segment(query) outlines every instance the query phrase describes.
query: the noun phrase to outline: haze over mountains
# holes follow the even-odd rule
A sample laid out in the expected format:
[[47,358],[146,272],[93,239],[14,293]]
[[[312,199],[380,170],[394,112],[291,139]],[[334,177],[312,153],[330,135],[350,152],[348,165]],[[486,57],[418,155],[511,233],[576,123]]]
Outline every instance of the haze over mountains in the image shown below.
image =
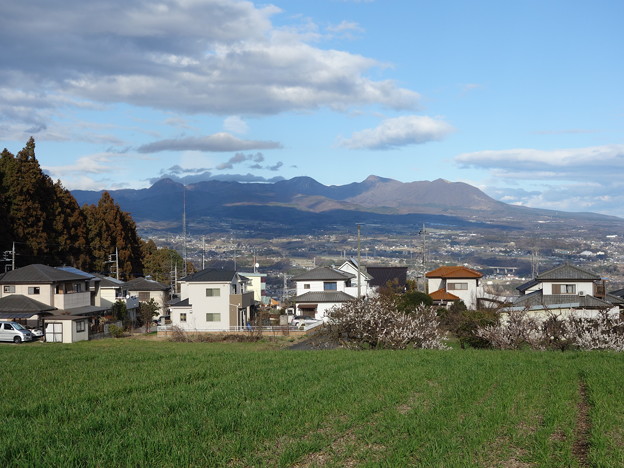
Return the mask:
[[[247,183],[216,181],[205,181],[185,186],[169,179],[162,179],[146,189],[113,190],[109,192],[124,211],[130,212],[140,227],[173,231],[181,228],[183,206],[185,198],[187,220],[190,230],[209,232],[234,230],[247,231],[252,236],[313,233],[326,232],[330,230],[353,230],[353,224],[360,223],[372,224],[377,231],[412,232],[423,224],[461,228],[531,230],[539,226],[542,230],[571,229],[592,229],[607,232],[624,227],[624,219],[591,213],[571,213],[510,205],[495,200],[471,185],[459,182],[450,182],[442,179],[406,183],[370,175],[365,181],[338,186],[326,186],[309,177],[299,177],[273,183]],[[97,203],[102,192],[77,190],[72,192],[79,203]]]

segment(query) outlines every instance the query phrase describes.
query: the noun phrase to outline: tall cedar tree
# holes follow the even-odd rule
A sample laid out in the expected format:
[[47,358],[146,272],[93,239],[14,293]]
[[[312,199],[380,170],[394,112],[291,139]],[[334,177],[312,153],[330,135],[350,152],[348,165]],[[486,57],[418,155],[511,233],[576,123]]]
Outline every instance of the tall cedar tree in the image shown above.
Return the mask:
[[79,269],[89,271],[91,268],[90,254],[87,239],[87,225],[85,215],[74,198],[68,190],[64,188],[60,180],[54,185],[55,193],[55,197],[53,206],[54,210],[54,229],[55,243],[57,246],[57,254],[61,262],[71,265]]
[[7,161],[12,161],[13,155],[4,149],[0,157],[0,254],[5,251],[9,250],[11,247],[12,239],[12,235],[9,218],[9,199],[7,195],[7,190],[4,184],[5,174],[4,167]]
[[20,249],[22,253],[40,259],[47,259],[47,255],[54,247],[51,243],[50,235],[53,231],[53,223],[52,202],[55,195],[52,181],[49,176],[43,173],[35,156],[35,143],[32,136],[24,148],[14,157],[6,150],[2,153],[3,192],[7,200],[8,213],[11,235],[16,241],[20,242]]
[[142,262],[141,241],[136,232],[136,225],[129,214],[122,211],[118,204],[113,200],[109,193],[104,191],[97,205],[86,205],[82,208],[87,220],[88,238],[93,262],[93,267],[96,271],[113,272],[112,263],[108,263],[117,247],[120,278],[128,278],[141,275],[143,268]]

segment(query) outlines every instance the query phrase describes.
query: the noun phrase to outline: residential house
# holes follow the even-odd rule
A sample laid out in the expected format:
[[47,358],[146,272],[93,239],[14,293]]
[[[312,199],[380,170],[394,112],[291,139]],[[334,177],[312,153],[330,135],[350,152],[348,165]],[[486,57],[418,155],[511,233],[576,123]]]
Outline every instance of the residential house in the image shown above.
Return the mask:
[[252,319],[251,308],[254,303],[254,291],[248,291],[249,280],[234,270],[228,270],[208,268],[185,277],[180,280],[180,295],[183,300],[169,305],[171,324],[187,331],[231,331],[245,328]]
[[149,278],[139,277],[122,284],[121,289],[126,292],[126,295],[132,297],[137,297],[139,302],[148,302],[152,299],[154,299],[155,303],[159,306],[157,318],[168,315],[168,303],[170,287]]
[[[357,273],[346,272],[332,267],[318,267],[295,276],[291,279],[296,283],[296,297],[294,298],[297,315],[304,315],[319,319],[324,319],[328,310],[333,307],[355,299],[357,295],[357,285],[353,286],[353,279],[357,277]],[[361,291],[368,291],[368,286],[362,284]]]
[[[358,290],[359,290],[360,297],[367,297],[374,293],[371,285],[372,277],[366,266],[361,265],[359,269],[357,260],[353,259],[349,259],[337,268],[337,270],[353,275],[353,277],[348,285],[345,287],[344,292],[354,297],[358,297]],[[360,283],[360,287],[358,288],[358,282]]]
[[530,281],[516,288],[520,292],[520,296],[514,299],[510,307],[504,310],[525,310],[543,314],[550,312],[567,314],[573,312],[585,316],[594,316],[600,311],[618,312],[622,299],[606,293],[605,283],[599,275],[569,264],[564,264],[540,274]]
[[371,287],[378,291],[381,288],[391,286],[399,291],[405,291],[407,286],[407,267],[391,266],[367,266],[366,269],[368,273],[371,277],[370,284]]
[[[48,317],[61,316],[82,317],[71,321],[74,327],[81,329],[90,326],[94,327],[98,325],[97,317],[103,314],[108,308],[91,304],[90,284],[93,278],[86,274],[80,274],[40,264],[34,264],[6,272],[0,279],[1,297],[4,309],[0,309],[1,318],[12,318],[32,326],[43,327]],[[36,312],[29,317],[24,315],[31,311]]]
[[133,321],[136,319],[136,314],[139,302],[138,296],[131,296],[125,288],[125,282],[108,276],[94,273],[94,276],[100,279],[98,290],[94,298],[94,305],[108,307],[110,310],[114,304],[119,301],[125,303],[128,314],[128,318]]
[[239,272],[240,275],[248,279],[249,281],[247,288],[248,292],[250,289],[254,294],[254,301],[260,304],[267,303],[266,298],[266,289],[267,273],[249,272]]
[[468,309],[475,309],[478,305],[478,299],[483,293],[480,283],[483,274],[477,271],[463,266],[443,266],[426,273],[427,283],[427,291],[436,305],[440,305],[445,306],[453,302],[462,300]]

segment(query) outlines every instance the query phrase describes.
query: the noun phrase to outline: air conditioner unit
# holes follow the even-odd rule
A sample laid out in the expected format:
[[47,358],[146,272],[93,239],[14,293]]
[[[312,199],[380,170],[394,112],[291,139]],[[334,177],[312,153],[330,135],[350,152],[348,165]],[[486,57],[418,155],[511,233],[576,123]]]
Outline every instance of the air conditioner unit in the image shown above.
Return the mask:
[[579,291],[578,294],[580,296],[585,296],[585,292],[583,291]]

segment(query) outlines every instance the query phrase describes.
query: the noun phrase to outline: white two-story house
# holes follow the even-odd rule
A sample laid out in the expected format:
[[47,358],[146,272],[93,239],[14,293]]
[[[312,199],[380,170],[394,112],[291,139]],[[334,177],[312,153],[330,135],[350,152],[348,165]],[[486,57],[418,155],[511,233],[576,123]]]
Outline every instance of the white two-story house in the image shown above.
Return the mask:
[[429,272],[425,275],[427,279],[427,291],[433,300],[435,304],[444,306],[457,301],[463,301],[468,309],[473,309],[477,308],[478,299],[483,293],[480,284],[480,280],[483,275],[478,271],[462,266],[443,266]]
[[[354,281],[357,277],[357,273],[346,272],[332,267],[318,267],[311,270],[295,276],[291,279],[296,283],[296,297],[294,298],[297,315],[309,316],[318,319],[325,318],[327,311],[333,307],[355,299],[357,295],[357,282],[354,286]],[[360,289],[362,294],[369,289],[364,283],[364,277],[360,271],[362,282]]]
[[607,311],[614,313],[618,311],[621,298],[607,294],[604,282],[599,275],[569,264],[564,264],[540,274],[530,281],[516,288],[521,293],[506,310],[525,310],[544,315],[549,312],[562,313],[566,314],[573,311],[577,314],[590,317],[596,315],[600,311]]
[[180,295],[183,300],[169,305],[171,324],[185,331],[233,331],[243,329],[251,319],[251,307],[254,303],[254,292],[247,289],[249,281],[243,276],[232,270],[214,269],[210,268],[195,273],[180,279]]

